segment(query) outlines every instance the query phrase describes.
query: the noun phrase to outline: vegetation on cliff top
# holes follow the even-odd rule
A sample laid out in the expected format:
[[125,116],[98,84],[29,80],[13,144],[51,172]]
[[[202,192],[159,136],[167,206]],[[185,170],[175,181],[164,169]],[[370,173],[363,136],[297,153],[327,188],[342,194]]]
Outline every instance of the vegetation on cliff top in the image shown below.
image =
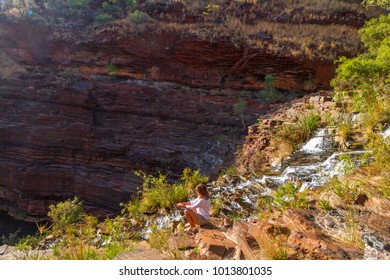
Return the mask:
[[268,1],[236,1],[226,0],[190,1],[182,0],[178,1],[138,0],[72,0],[62,1],[6,0],[3,5],[4,14],[10,18],[43,24],[48,24],[52,27],[86,29],[92,29],[87,32],[93,35],[96,28],[104,29],[113,26],[129,31],[133,30],[137,34],[146,29],[158,32],[165,30],[172,30],[210,41],[229,40],[237,44],[245,44],[250,46],[286,56],[295,56],[318,60],[333,60],[342,55],[356,54],[362,50],[362,45],[358,39],[356,28],[363,25],[366,19],[378,14],[378,9],[367,10],[362,7],[359,0],[310,1],[305,0],[289,1],[282,0]]

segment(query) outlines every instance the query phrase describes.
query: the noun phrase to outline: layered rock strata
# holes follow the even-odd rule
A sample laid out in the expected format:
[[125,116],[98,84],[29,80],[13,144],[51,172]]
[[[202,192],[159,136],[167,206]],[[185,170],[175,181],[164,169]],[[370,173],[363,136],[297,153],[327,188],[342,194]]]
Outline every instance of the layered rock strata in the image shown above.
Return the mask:
[[[20,218],[33,220],[46,214],[48,205],[72,196],[78,196],[90,206],[109,209],[118,209],[118,204],[136,192],[141,180],[133,174],[134,170],[154,171],[159,168],[176,177],[186,167],[200,169],[209,175],[216,174],[224,163],[234,155],[234,141],[244,133],[243,124],[254,123],[260,113],[269,108],[257,94],[267,73],[278,77],[277,86],[288,90],[303,90],[308,80],[313,88],[327,87],[334,65],[309,61],[297,61],[292,58],[274,56],[266,52],[233,45],[229,42],[209,43],[197,38],[173,32],[154,32],[146,30],[142,33],[130,32],[125,24],[85,30],[57,30],[31,24],[2,22],[0,36],[1,56],[12,62],[14,73],[2,78],[0,86],[0,198],[3,209]],[[242,101],[247,102],[242,112],[235,112],[234,105]]]

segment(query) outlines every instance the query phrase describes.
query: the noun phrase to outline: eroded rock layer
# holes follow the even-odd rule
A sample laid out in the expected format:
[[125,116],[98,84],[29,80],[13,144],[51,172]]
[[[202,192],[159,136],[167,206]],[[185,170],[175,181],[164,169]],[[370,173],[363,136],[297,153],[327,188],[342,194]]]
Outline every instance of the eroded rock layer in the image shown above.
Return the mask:
[[[332,64],[300,61],[234,45],[227,42],[211,43],[174,33],[146,31],[137,35],[129,35],[123,26],[85,31],[60,31],[27,24],[1,23],[0,42],[2,56],[12,63],[12,73],[2,77],[0,86],[0,200],[3,209],[16,216],[24,212],[26,220],[44,216],[50,203],[77,195],[88,205],[117,210],[119,202],[127,200],[140,184],[140,179],[134,175],[134,170],[155,171],[158,167],[173,175],[178,175],[186,167],[197,168],[209,175],[216,174],[223,163],[234,154],[234,140],[244,133],[243,124],[253,123],[268,107],[257,93],[263,87],[262,80],[267,73],[278,77],[277,86],[288,90],[301,90],[326,87],[333,72]],[[241,113],[235,110],[234,105],[244,100],[247,104]]]

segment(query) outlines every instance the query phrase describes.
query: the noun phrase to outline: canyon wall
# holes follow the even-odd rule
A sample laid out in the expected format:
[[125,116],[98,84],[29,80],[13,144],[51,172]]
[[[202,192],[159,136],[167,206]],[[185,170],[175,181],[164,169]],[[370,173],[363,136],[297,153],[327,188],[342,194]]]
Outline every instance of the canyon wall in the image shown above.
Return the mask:
[[[12,215],[27,220],[45,217],[48,205],[77,195],[91,208],[117,210],[120,202],[127,201],[140,185],[140,179],[133,174],[136,169],[151,172],[160,169],[172,176],[178,176],[185,167],[199,169],[211,176],[216,175],[224,164],[232,160],[236,145],[245,132],[242,122],[247,125],[254,123],[260,114],[268,110],[269,106],[257,93],[263,88],[263,79],[266,74],[276,75],[278,87],[287,91],[300,91],[327,88],[334,70],[332,62],[304,61],[238,46],[228,42],[206,42],[191,36],[169,32],[154,32],[148,29],[141,33],[128,33],[125,26],[69,31],[52,29],[31,24],[0,22],[0,48],[2,55],[17,66],[10,77],[0,79],[0,206]],[[236,113],[233,106],[243,100],[247,103],[242,113]]]

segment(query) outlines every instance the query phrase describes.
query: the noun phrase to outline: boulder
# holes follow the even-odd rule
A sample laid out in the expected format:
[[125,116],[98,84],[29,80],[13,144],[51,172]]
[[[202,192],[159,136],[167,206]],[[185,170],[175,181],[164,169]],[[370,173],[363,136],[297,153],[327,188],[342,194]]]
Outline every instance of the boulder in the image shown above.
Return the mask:
[[198,250],[199,254],[202,259],[220,260],[227,259],[232,259],[234,255],[236,247],[236,243],[229,238],[228,235],[223,232],[216,230],[200,230],[195,239],[198,246]]

